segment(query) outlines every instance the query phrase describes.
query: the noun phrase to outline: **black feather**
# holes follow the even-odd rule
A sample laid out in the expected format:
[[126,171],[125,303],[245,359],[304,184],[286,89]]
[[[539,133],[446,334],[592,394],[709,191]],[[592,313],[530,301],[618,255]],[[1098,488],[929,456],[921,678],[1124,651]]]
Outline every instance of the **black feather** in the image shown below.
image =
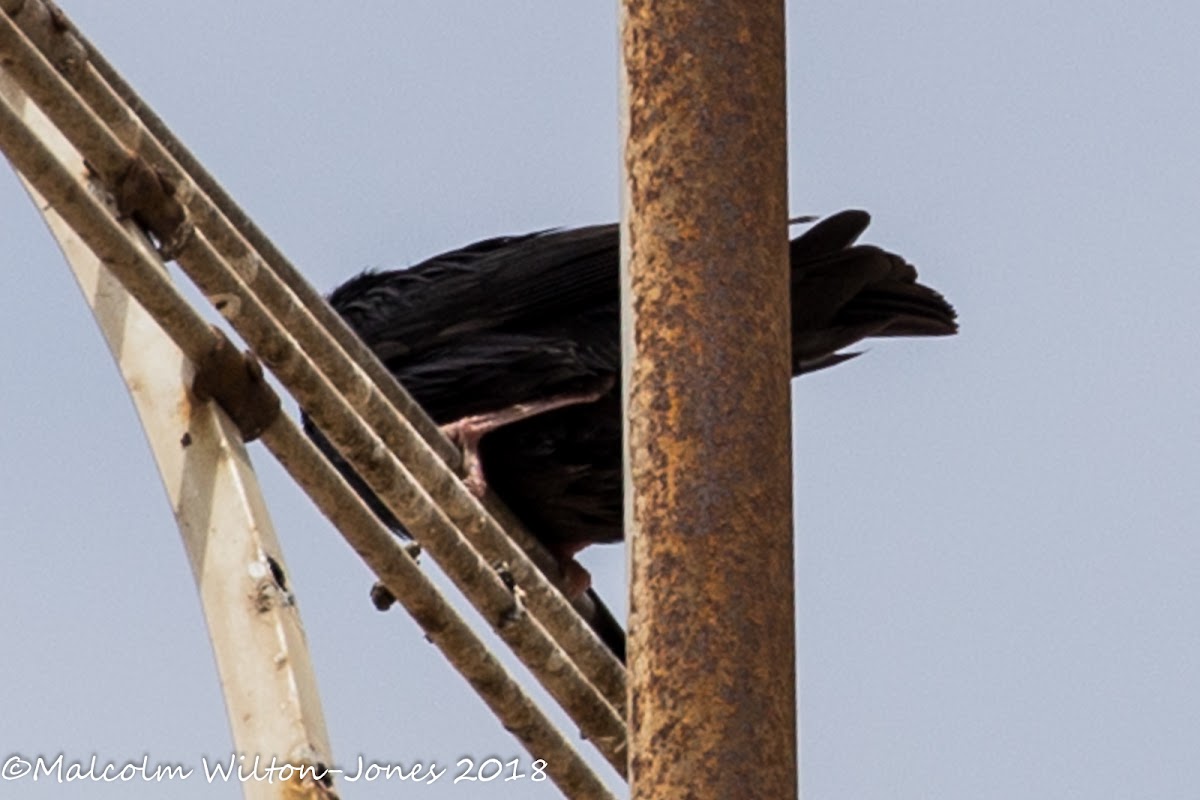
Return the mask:
[[[620,394],[619,277],[619,232],[615,224],[491,239],[442,254],[406,270],[362,273],[336,289],[328,299],[438,424],[546,398],[613,387],[596,401],[553,410],[497,429],[480,440],[480,454],[487,482],[550,551],[566,555],[590,543],[619,541],[623,536]],[[870,222],[866,212],[851,210],[829,217],[790,243],[794,375],[829,367],[855,355],[837,352],[867,336],[933,336],[954,334],[957,328],[955,311],[939,293],[917,282],[916,270],[901,257],[874,246],[854,244]],[[394,528],[398,523],[338,457],[334,459],[372,506]],[[327,441],[317,440],[333,456]]]

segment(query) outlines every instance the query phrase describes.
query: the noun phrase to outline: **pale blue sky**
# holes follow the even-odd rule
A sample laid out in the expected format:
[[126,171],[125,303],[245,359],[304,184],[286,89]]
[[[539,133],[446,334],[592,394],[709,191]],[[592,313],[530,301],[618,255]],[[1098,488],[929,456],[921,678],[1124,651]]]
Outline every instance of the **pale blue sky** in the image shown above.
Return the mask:
[[[792,212],[817,214],[860,205],[876,218],[867,238],[906,254],[960,309],[964,332],[955,340],[874,344],[864,358],[794,384],[803,792],[810,799],[1194,797],[1200,782],[1200,638],[1195,621],[1200,602],[1200,385],[1195,308],[1200,292],[1199,8],[1193,3],[843,2],[788,4]],[[616,3],[543,2],[265,3],[63,2],[64,8],[315,284],[325,290],[365,266],[402,265],[488,235],[616,219],[618,197]],[[188,762],[229,753],[230,737],[191,577],[132,406],[64,263],[14,179],[0,169],[0,361],[9,366],[0,401],[7,427],[0,469],[0,531],[7,546],[0,592],[0,752]],[[256,444],[254,454],[293,573],[337,758],[406,762],[523,754],[402,612],[379,616],[366,602],[367,570]],[[550,784],[415,787],[342,785],[346,797],[555,797]],[[71,798],[160,797],[163,786],[19,784],[0,786],[4,797]],[[601,593],[624,608],[623,551],[613,546],[584,553]],[[193,780],[172,788],[175,797],[238,797]]]

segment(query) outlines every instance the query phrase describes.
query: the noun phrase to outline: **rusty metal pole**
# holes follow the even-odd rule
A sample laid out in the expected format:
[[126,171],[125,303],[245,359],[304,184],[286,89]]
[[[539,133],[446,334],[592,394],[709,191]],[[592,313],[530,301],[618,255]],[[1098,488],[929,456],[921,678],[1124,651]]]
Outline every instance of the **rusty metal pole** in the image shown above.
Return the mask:
[[625,181],[622,266],[624,381],[626,416],[626,517],[630,538],[631,586],[629,658],[630,774],[633,798],[795,798],[798,791],[791,514],[784,0],[622,0]]

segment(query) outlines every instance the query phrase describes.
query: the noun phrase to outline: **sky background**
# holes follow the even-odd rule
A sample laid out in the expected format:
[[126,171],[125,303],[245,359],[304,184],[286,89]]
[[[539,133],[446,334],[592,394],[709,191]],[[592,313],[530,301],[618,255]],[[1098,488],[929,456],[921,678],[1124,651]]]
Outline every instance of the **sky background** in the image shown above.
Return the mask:
[[[1200,293],[1199,5],[1187,2],[835,2],[788,3],[791,212],[800,215],[862,206],[875,216],[866,238],[904,254],[959,308],[963,329],[956,339],[877,343],[859,360],[793,383],[802,795],[813,800],[939,798],[1195,798],[1200,781],[1200,488],[1200,377],[1195,302]],[[401,266],[486,236],[616,219],[619,193],[616,3],[413,1],[401,3],[63,3],[64,9],[319,289],[327,290],[366,266]],[[55,246],[12,174],[0,168],[0,350],[4,456],[0,461],[0,753],[188,763],[228,756],[232,744],[192,578],[136,415],[96,327]],[[251,447],[289,563],[311,646],[336,759],[399,762],[528,757],[402,612],[380,615],[368,605],[369,573],[259,444]],[[7,783],[0,795],[19,798],[239,797],[236,786],[208,787],[196,778],[176,786]],[[551,783],[445,785],[421,788],[395,783],[340,785],[345,797],[557,797]],[[624,549],[594,547],[582,555],[600,592],[624,614]]]

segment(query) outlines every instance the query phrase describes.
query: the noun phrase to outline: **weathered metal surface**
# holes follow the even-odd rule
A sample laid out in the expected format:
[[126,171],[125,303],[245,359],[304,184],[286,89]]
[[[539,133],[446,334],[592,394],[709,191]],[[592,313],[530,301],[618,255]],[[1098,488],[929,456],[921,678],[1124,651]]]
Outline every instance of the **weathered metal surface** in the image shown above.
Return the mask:
[[701,4],[678,0],[623,0],[622,11],[625,196],[623,281],[627,458],[627,523],[631,534],[630,704],[630,773],[633,798],[794,797],[798,792],[791,515],[784,20],[782,0],[727,0]]
[[[155,317],[192,362],[203,362],[213,350],[213,331],[177,292],[146,243],[120,225],[99,198],[104,193],[84,186],[90,171],[74,156],[69,165],[29,130],[21,116],[28,103],[24,97],[0,100],[0,146],[24,174],[30,176],[92,250],[103,253],[102,261]],[[370,559],[377,572],[423,625],[438,626],[430,634],[460,671],[476,686],[503,722],[533,753],[547,758],[546,774],[573,797],[610,796],[589,767],[491,656],[470,651],[480,643],[449,615],[449,605],[429,602],[435,591],[416,567],[388,554],[400,546],[377,522],[364,538],[360,518],[346,536],[361,554],[388,557],[386,566]],[[523,613],[508,613],[519,605],[510,586],[505,585],[418,488],[394,458],[386,457],[370,474],[384,468],[388,487],[399,481],[423,503],[419,512],[430,518],[453,552],[470,556],[477,569],[466,579],[471,597],[485,609],[503,606],[501,634],[568,709],[588,703],[610,730],[597,730],[590,720],[576,715],[581,727],[622,774],[625,770],[624,725],[612,705],[603,700],[536,621]],[[207,280],[225,281],[226,291],[213,298],[218,308],[239,323],[271,362],[287,365],[285,384],[303,389],[299,397],[308,408],[327,405],[354,430],[355,441],[366,442],[373,463],[380,460],[377,441],[264,306],[265,301],[234,277],[199,229],[175,255],[187,265],[191,256],[203,261]],[[129,162],[122,145],[89,129],[99,123],[43,64],[6,18],[0,15],[0,30],[10,35],[0,45],[6,60],[10,49],[19,51],[26,79],[33,73],[48,80],[36,87],[56,105],[61,128],[88,157],[89,165]],[[263,443],[288,466],[310,474],[294,475],[315,496],[327,500],[330,469],[285,416],[277,416],[263,433]],[[439,466],[441,484],[457,482],[430,450],[426,460]],[[624,670],[617,664],[617,678],[608,689],[624,700]],[[330,517],[345,521],[344,507],[317,500]],[[468,510],[474,525],[495,524],[485,513]],[[172,446],[190,448],[196,444],[189,432]],[[543,580],[540,594],[561,598]],[[575,628],[583,632],[577,617],[563,604]],[[370,515],[359,499],[350,495],[359,512]],[[378,401],[378,395],[367,386],[359,391]],[[279,574],[268,557],[267,564],[271,578]],[[598,641],[593,649],[613,661]],[[522,582],[522,598],[529,598],[531,588]],[[306,479],[323,470],[315,484]],[[267,294],[279,294],[278,287],[268,286]],[[282,300],[285,310],[291,313],[290,300]],[[409,427],[408,438],[419,440]],[[537,572],[531,563],[523,571]]]
[[[248,781],[242,786],[246,798],[335,798],[331,776],[324,768],[333,765],[324,719],[302,624],[287,579],[283,556],[238,429],[215,404],[194,402],[186,387],[192,369],[181,350],[27,180],[25,184],[68,260],[127,385],[143,425],[176,518],[197,585],[215,655],[237,751],[308,768],[281,781]],[[25,120],[58,157],[82,177],[86,172],[82,159],[0,71],[0,95],[22,111]]]
[[[139,153],[166,183],[179,186],[171,195],[184,201],[197,235],[188,235],[193,226],[161,226],[172,254],[239,332],[262,355],[315,364],[353,405],[377,426],[388,447],[410,463],[419,479],[447,490],[435,498],[468,534],[490,543],[489,560],[507,561],[526,594],[528,607],[614,705],[624,705],[624,668],[584,626],[560,594],[543,577],[543,571],[562,583],[556,562],[493,496],[485,499],[486,513],[474,495],[454,491],[428,450],[454,469],[460,460],[458,452],[342,321],[253,225],[136,94],[59,12],[29,15],[43,0],[25,0],[21,14],[10,20],[0,15],[0,58],[41,106],[54,109],[50,116],[100,175],[116,185],[129,170],[130,151]],[[575,607],[602,630],[607,611],[594,604],[576,602]],[[42,56],[62,51],[73,68],[59,75]],[[180,318],[174,297],[157,297],[153,311]],[[282,338],[259,324],[265,310],[288,331]],[[509,543],[497,523],[531,555],[527,558]],[[289,355],[293,339],[308,355]],[[189,340],[208,341],[208,335],[195,330]],[[261,336],[246,333],[245,326],[253,324]],[[111,241],[105,252],[115,253],[119,248]],[[224,215],[240,222],[236,231]],[[28,40],[40,41],[41,53]],[[233,270],[218,265],[222,258]],[[308,399],[301,404],[313,411]]]

